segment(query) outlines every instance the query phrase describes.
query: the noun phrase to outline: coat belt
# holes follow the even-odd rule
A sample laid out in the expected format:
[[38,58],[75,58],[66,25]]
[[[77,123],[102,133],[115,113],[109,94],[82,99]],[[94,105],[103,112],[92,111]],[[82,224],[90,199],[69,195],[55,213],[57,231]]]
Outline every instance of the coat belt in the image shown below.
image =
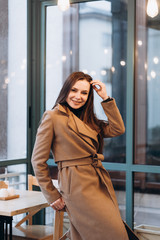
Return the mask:
[[107,189],[111,199],[113,202],[116,208],[119,210],[118,207],[118,205],[113,187],[108,171],[103,167],[102,162],[104,160],[104,156],[102,154],[98,154],[98,153],[94,155],[91,155],[88,157],[80,159],[76,159],[72,160],[61,161],[57,162],[58,168],[58,170],[62,170],[64,168],[68,167],[72,167],[88,165],[92,165],[95,169],[101,180]]
[[90,164],[94,166],[100,166],[101,162],[102,161],[104,160],[104,156],[101,154],[94,154],[96,155],[91,155],[88,157],[87,157],[80,159],[67,160],[56,162],[58,166],[58,170],[61,170],[63,168],[75,166],[90,165]]

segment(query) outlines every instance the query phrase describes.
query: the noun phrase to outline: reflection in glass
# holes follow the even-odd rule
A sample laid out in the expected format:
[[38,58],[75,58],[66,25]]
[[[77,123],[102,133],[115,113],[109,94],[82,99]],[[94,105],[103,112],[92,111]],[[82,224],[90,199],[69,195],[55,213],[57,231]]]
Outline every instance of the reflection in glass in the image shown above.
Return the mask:
[[135,226],[137,226],[141,224],[148,225],[159,226],[160,228],[160,178],[159,174],[147,173],[135,173],[134,176],[134,220]]
[[[91,75],[94,79],[98,79],[106,84],[108,95],[115,98],[118,106],[123,118],[124,122],[126,121],[126,59],[127,33],[127,6],[126,2],[120,0],[115,2],[113,1],[100,1],[88,2],[76,4],[72,4],[68,11],[62,13],[58,10],[57,6],[47,7],[47,33],[46,37],[47,41],[46,48],[46,109],[51,109],[53,106],[63,82],[70,73],[74,71],[83,71]],[[105,161],[112,162],[125,162],[125,135],[119,137],[105,140],[104,149]],[[101,100],[95,93],[95,110],[99,118],[106,119],[106,117],[100,104]]]

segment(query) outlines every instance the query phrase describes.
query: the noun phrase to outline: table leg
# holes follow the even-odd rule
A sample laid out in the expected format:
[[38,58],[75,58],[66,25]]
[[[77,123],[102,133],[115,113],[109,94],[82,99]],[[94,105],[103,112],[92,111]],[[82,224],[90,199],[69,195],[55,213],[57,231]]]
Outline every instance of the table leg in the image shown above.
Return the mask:
[[10,231],[10,239],[8,240],[12,240],[12,219],[10,219],[10,225],[9,223]]
[[[0,235],[2,240],[4,239],[7,240],[8,238],[8,224],[9,226],[9,240],[12,240],[12,219],[14,219],[10,216],[1,216],[0,214]],[[5,230],[5,235],[4,232],[4,228]]]
[[4,238],[4,223],[0,218],[0,235],[2,238],[3,240]]
[[5,240],[7,240],[8,234],[8,226],[6,222],[5,223],[5,229],[4,227],[5,231]]

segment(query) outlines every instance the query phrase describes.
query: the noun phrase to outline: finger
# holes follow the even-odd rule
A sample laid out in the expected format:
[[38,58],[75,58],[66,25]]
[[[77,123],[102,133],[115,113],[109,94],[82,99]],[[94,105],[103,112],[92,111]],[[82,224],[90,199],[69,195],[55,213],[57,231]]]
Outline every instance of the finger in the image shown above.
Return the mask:
[[61,208],[59,206],[55,205],[53,206],[55,210],[59,210]]
[[92,86],[95,90],[95,88],[100,89],[103,87],[103,83],[99,81],[96,81],[92,83]]
[[55,208],[57,209],[55,210],[59,211],[63,209],[65,207],[63,206],[59,206]]
[[103,88],[99,85],[92,85],[93,89],[97,91],[101,90]]
[[58,207],[64,207],[64,203],[65,204],[63,199],[61,198],[60,198],[57,204]]
[[65,202],[63,198],[61,196],[60,201],[60,203],[64,205],[65,205]]
[[61,209],[65,207],[63,206],[65,206],[63,202],[59,202],[58,204],[54,205],[57,209]]
[[49,205],[55,210],[60,210],[64,208],[65,207],[65,203],[63,199],[61,198],[58,199],[54,202]]
[[52,205],[51,207],[55,210],[58,210]]
[[55,201],[54,203],[50,204],[51,207],[56,210],[60,207],[58,205]]
[[65,204],[63,207],[55,207],[54,205],[50,206],[54,209],[52,210],[59,211],[60,211],[65,208]]
[[97,82],[98,83],[93,83],[92,86],[96,86],[101,87],[102,84]]
[[62,203],[58,205],[58,209],[62,209],[64,206],[64,204]]

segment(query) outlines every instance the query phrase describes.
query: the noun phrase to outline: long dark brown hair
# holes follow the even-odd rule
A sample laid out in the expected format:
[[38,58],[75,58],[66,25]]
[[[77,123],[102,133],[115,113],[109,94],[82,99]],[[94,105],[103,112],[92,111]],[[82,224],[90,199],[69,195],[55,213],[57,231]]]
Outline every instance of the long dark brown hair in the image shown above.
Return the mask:
[[[100,153],[102,152],[103,144],[103,127],[105,123],[104,121],[98,119],[95,114],[94,112],[94,108],[93,103],[94,98],[92,85],[90,85],[90,89],[89,93],[88,98],[84,106],[83,105],[83,110],[81,114],[80,119],[88,125],[99,133],[99,148],[98,152]],[[85,80],[89,82],[89,84],[92,80],[92,77],[89,75],[82,72],[72,72],[74,73],[70,74],[64,83],[55,104],[52,109],[58,104],[64,105],[66,104],[66,100],[71,89],[76,82],[80,80]]]

